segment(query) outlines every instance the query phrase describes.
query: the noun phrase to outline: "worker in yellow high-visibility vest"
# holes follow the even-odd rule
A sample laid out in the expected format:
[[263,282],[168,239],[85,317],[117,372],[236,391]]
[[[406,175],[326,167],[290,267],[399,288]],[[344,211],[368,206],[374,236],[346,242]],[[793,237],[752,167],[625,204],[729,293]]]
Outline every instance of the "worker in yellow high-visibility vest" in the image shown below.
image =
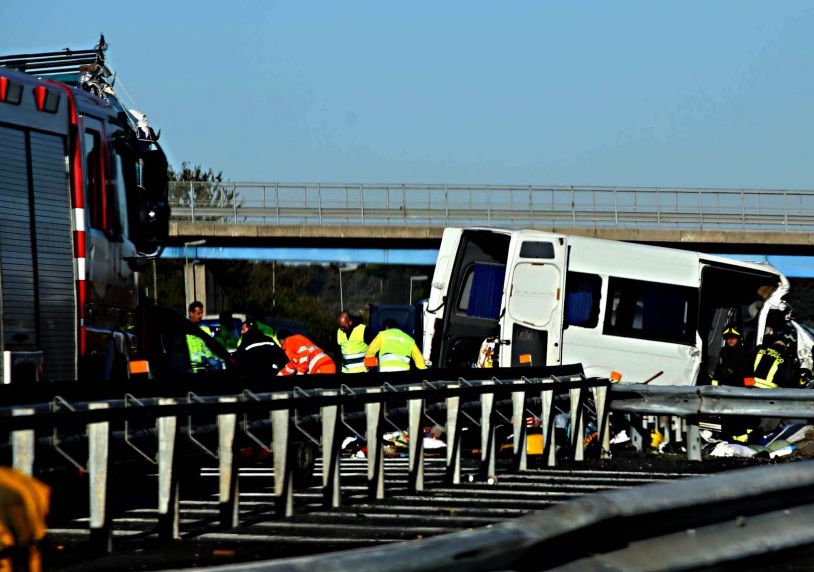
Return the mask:
[[413,338],[398,328],[396,322],[391,319],[386,319],[383,324],[384,328],[372,341],[365,352],[365,365],[372,366],[378,364],[379,372],[409,371],[411,360],[417,369],[426,369],[426,365],[421,352]]
[[341,373],[364,373],[367,369],[364,363],[365,353],[372,338],[370,331],[363,322],[346,311],[342,311],[338,317],[337,344],[340,349],[342,357]]
[[[198,372],[204,371],[209,367],[210,361],[217,362],[217,356],[210,350],[202,337],[194,335],[187,334],[186,338],[189,354],[191,371]],[[199,301],[193,301],[188,308],[188,316],[190,321],[201,329],[204,334],[211,337],[212,333],[210,329],[202,323],[203,315],[203,304]]]

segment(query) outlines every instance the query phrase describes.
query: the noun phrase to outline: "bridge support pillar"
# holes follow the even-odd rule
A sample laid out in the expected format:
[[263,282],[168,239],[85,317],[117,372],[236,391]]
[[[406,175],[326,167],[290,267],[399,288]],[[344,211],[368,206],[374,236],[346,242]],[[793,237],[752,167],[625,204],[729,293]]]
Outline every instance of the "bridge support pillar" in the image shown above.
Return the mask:
[[206,267],[205,263],[198,261],[194,261],[185,265],[184,273],[185,275],[185,285],[186,307],[188,308],[189,304],[196,300],[204,303],[205,311],[209,312],[209,300],[207,300],[206,273]]

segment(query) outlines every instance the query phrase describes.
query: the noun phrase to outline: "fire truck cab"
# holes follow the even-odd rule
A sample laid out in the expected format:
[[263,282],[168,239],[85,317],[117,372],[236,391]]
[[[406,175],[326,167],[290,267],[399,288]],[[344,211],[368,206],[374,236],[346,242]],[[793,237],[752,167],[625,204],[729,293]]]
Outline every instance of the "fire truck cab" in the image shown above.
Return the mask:
[[104,62],[105,38],[92,50],[0,57],[0,350],[0,378],[3,383],[84,379],[105,380],[129,378],[132,364],[141,357],[136,325],[140,307],[138,273],[144,262],[159,254],[168,235],[167,161],[151,128],[144,129],[143,119],[124,107],[112,87],[111,75]]

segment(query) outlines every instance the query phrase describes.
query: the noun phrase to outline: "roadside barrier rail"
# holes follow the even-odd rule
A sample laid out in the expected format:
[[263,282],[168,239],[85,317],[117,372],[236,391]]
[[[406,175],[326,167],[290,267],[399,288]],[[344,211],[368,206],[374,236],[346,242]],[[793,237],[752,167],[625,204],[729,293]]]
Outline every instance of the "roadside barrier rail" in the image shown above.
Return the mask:
[[[272,455],[274,474],[274,512],[280,517],[294,514],[293,492],[298,444],[309,439],[322,448],[324,506],[337,507],[341,501],[341,483],[339,477],[340,447],[343,431],[353,430],[368,438],[368,493],[371,499],[384,499],[383,437],[387,424],[405,429],[409,445],[409,488],[414,491],[424,490],[424,428],[429,420],[442,418],[447,437],[446,479],[451,484],[461,483],[461,435],[464,425],[479,426],[481,438],[480,472],[485,476],[496,474],[496,426],[505,422],[513,433],[512,463],[515,470],[526,469],[526,420],[530,415],[541,419],[545,438],[544,456],[551,466],[557,463],[556,447],[563,445],[576,460],[584,460],[583,429],[587,418],[595,420],[601,443],[608,440],[606,396],[609,379],[589,379],[581,374],[538,378],[430,381],[394,386],[386,383],[378,387],[322,389],[301,389],[257,394],[250,391],[202,397],[191,392],[182,397],[133,398],[70,403],[56,396],[49,404],[0,408],[0,433],[8,435],[12,466],[32,475],[42,447],[49,447],[89,476],[91,541],[98,550],[112,552],[112,521],[106,510],[109,469],[117,460],[111,453],[111,440],[126,444],[133,454],[154,463],[158,474],[158,532],[161,539],[179,539],[179,490],[180,436],[186,434],[187,446],[201,455],[216,457],[219,467],[219,496],[222,526],[229,528],[239,526],[238,475],[235,451],[238,433],[265,448]],[[553,427],[556,412],[566,407],[574,428],[569,443],[557,444]],[[87,458],[76,458],[68,444],[87,443]],[[154,438],[154,457],[140,444],[146,438]],[[270,442],[258,436],[258,427],[270,429]],[[218,442],[213,448],[200,440],[209,435]]]
[[[598,492],[525,516],[483,528],[384,546],[311,556],[229,565],[234,572],[280,572],[294,570],[329,570],[340,572],[491,572],[514,570],[559,571],[593,570],[664,571],[726,569],[798,569],[782,567],[787,558],[795,559],[795,550],[814,545],[814,528],[810,524],[814,514],[814,460],[746,469],[620,490]],[[224,570],[221,566],[195,569],[205,571]]]
[[[768,418],[803,419],[814,420],[814,392],[810,389],[763,389],[720,386],[652,386],[640,384],[612,384],[610,390],[610,409],[615,412],[639,414],[645,416],[654,416],[659,418],[658,424],[665,434],[679,435],[683,432],[686,437],[688,460],[701,460],[702,443],[699,424],[705,418],[735,415]],[[676,431],[675,427],[682,425],[684,429]],[[634,424],[632,430],[639,431]]]
[[179,221],[233,224],[396,226],[446,227],[451,226],[500,226],[514,228],[555,227],[603,227],[722,230],[807,231],[814,229],[814,192],[802,190],[717,189],[709,188],[470,185],[365,184],[321,183],[171,182],[172,218]]
[[[511,470],[526,470],[526,418],[540,418],[544,437],[543,459],[549,466],[558,463],[557,446],[568,452],[574,461],[585,460],[584,439],[586,420],[596,421],[600,456],[609,454],[609,413],[636,416],[681,419],[686,425],[688,458],[700,460],[699,419],[708,416],[742,415],[814,419],[814,395],[808,390],[768,390],[721,387],[677,387],[613,384],[609,380],[572,375],[471,380],[463,378],[371,387],[340,387],[256,393],[248,390],[216,395],[136,398],[128,394],[124,398],[70,403],[56,396],[51,403],[0,408],[0,431],[9,437],[5,449],[14,467],[32,475],[45,447],[89,474],[91,542],[97,550],[112,552],[112,518],[107,511],[108,475],[122,450],[153,463],[158,476],[158,535],[165,540],[180,538],[179,486],[182,447],[218,459],[220,524],[227,529],[240,525],[236,448],[239,436],[267,449],[273,461],[273,513],[280,517],[294,515],[293,490],[300,443],[311,441],[321,447],[323,503],[327,509],[341,506],[340,447],[343,432],[353,431],[379,446],[368,446],[368,498],[378,501],[386,498],[382,437],[388,428],[404,429],[408,438],[408,487],[412,492],[424,491],[424,426],[441,423],[446,429],[446,483],[461,483],[461,433],[464,426],[481,432],[480,476],[496,474],[496,428],[502,424],[512,431]],[[806,471],[772,467],[788,477],[758,472],[749,477],[716,477],[715,485],[693,479],[693,485],[593,495],[545,512],[545,517],[532,516],[481,531],[423,541],[417,553],[414,546],[388,546],[387,570],[490,570],[493,563],[541,558],[541,569],[555,569],[566,562],[531,548],[562,542],[562,537],[589,528],[607,529],[609,544],[603,540],[601,552],[629,565],[641,556],[634,545],[653,546],[679,531],[710,528],[712,556],[729,560],[755,552],[729,531],[724,544],[711,523],[741,526],[739,516],[754,518],[762,535],[769,529],[769,546],[774,549],[814,540],[814,533],[797,534],[794,528],[801,513],[787,514],[790,493],[798,494],[806,519],[814,515],[811,464],[805,461]],[[570,416],[571,432],[567,443],[558,443],[553,418],[559,411]],[[560,545],[554,552],[576,560],[601,557],[584,548],[564,551]],[[667,561],[701,557],[684,545],[692,541],[706,547],[707,540],[681,538],[687,554],[671,553]],[[331,569],[344,570],[356,557],[349,556]],[[424,555],[433,555],[439,567],[424,567]],[[77,459],[73,445],[81,442],[87,455]],[[446,558],[454,558],[458,564],[445,568]],[[404,550],[404,562],[390,551]],[[727,487],[750,482],[739,491]],[[757,493],[770,497],[755,504]],[[751,528],[745,538],[757,533]]]

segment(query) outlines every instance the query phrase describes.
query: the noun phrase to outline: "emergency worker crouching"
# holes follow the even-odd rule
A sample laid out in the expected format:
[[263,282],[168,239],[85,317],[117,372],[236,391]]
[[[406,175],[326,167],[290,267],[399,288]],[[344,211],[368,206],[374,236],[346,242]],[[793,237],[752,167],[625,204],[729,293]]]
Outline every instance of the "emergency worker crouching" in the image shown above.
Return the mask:
[[336,374],[336,367],[334,361],[321,349],[305,336],[300,334],[291,334],[284,330],[279,332],[279,337],[282,341],[282,347],[288,358],[288,362],[278,374],[284,376],[300,374]]
[[281,347],[271,338],[267,336],[257,327],[256,323],[248,320],[242,324],[240,343],[236,353],[241,372],[251,375],[278,375],[288,362],[288,357]]
[[[413,361],[417,369],[426,369],[426,364],[422,354],[413,338],[398,328],[396,322],[391,319],[386,319],[383,324],[384,328],[370,343],[365,354],[365,364],[371,367],[377,363],[380,372],[387,372],[406,371],[410,370],[410,362]],[[378,360],[375,359],[378,353]]]

